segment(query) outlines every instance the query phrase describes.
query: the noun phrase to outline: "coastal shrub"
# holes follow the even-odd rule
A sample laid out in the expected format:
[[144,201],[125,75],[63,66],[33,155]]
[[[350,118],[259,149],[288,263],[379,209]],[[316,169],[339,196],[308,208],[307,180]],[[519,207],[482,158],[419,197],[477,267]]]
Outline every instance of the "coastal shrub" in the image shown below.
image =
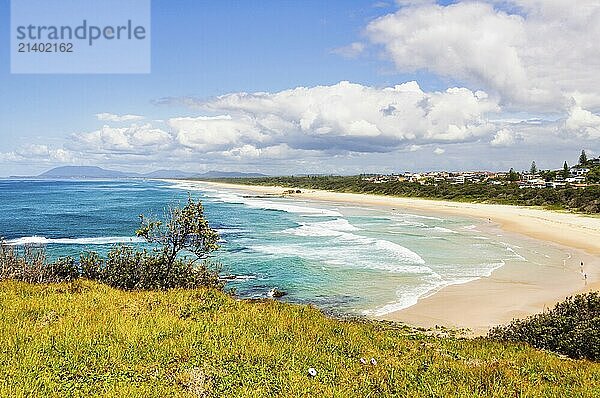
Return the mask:
[[[70,257],[60,258],[53,262],[47,262],[44,248],[31,246],[15,247],[4,243],[0,244],[0,280],[10,279],[33,283],[47,283],[68,282],[78,278],[84,278],[97,281],[122,290],[162,290],[174,288],[190,288],[205,287],[222,289],[223,284],[219,276],[219,266],[210,261],[209,254],[218,248],[217,242],[219,237],[216,231],[211,228],[204,216],[202,204],[189,198],[185,207],[181,208],[174,207],[169,209],[164,221],[148,219],[141,215],[141,225],[137,233],[155,247],[151,250],[145,249],[141,250],[125,245],[115,246],[104,259],[95,252],[84,252],[77,261]],[[182,256],[184,252],[193,255],[193,259]]]
[[535,315],[523,320],[513,320],[510,324],[494,328],[489,332],[488,337],[495,340],[527,343],[537,348],[550,350],[576,359],[585,358],[598,361],[600,357],[600,294],[595,292],[570,297],[558,304],[552,309],[541,314]]
[[217,266],[209,261],[194,262],[186,258],[179,258],[170,264],[160,251],[150,252],[146,250],[138,251],[129,246],[123,245],[112,248],[105,260],[93,252],[84,253],[80,258],[81,276],[104,283],[110,286],[124,290],[162,290],[174,288],[195,288],[199,287],[222,288]]
[[100,280],[103,273],[104,261],[97,253],[92,251],[88,251],[80,255],[79,265],[81,274],[81,277],[91,280]]
[[0,280],[5,280],[9,279],[31,283],[59,283],[72,281],[80,276],[74,259],[70,257],[60,258],[53,262],[48,262],[43,248],[30,245],[26,245],[22,247],[17,247],[9,245],[2,241],[0,244]]

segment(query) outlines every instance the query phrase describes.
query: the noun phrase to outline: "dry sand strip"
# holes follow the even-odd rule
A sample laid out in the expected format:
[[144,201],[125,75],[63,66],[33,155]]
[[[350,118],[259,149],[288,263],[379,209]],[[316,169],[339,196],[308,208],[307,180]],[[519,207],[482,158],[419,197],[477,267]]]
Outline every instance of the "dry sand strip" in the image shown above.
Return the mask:
[[[417,326],[430,327],[437,325],[449,327],[469,328],[476,334],[484,334],[490,327],[507,322],[516,317],[521,317],[540,312],[572,294],[600,289],[600,218],[564,212],[560,212],[517,206],[468,203],[362,194],[340,193],[327,191],[302,189],[302,193],[294,194],[290,200],[298,199],[345,203],[362,206],[379,206],[385,208],[401,208],[439,215],[445,214],[470,217],[483,220],[523,239],[533,239],[556,245],[571,256],[564,267],[562,263],[552,267],[532,264],[522,265],[507,265],[498,269],[489,277],[463,284],[445,287],[438,292],[420,300],[412,307],[385,315],[385,319],[400,321]],[[282,187],[254,186],[208,182],[186,181],[192,183],[249,192],[256,194],[280,194],[289,189]],[[579,271],[580,261],[584,261],[587,281],[583,280]]]

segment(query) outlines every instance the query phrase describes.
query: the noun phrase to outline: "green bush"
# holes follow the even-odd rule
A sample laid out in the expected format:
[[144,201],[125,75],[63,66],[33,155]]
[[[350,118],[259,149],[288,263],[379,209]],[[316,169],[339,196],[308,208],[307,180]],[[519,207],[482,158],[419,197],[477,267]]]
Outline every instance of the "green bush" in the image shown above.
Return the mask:
[[546,349],[578,359],[583,358],[594,360],[600,360],[600,296],[598,292],[594,292],[570,297],[555,306],[552,310],[521,320],[514,320],[510,324],[493,328],[489,333],[488,337],[495,340],[518,342],[525,342],[537,348]]
[[[130,246],[123,245],[114,247],[105,259],[94,252],[84,252],[77,263],[72,257],[60,258],[54,262],[47,262],[44,248],[31,246],[15,247],[0,242],[0,280],[14,280],[32,283],[53,283],[68,282],[78,278],[84,278],[97,281],[122,290],[162,290],[174,288],[189,288],[206,287],[222,289],[223,285],[218,275],[218,267],[211,263],[208,257],[211,252],[217,249],[218,234],[210,227],[204,217],[202,205],[189,199],[186,207],[169,209],[165,222],[159,221],[148,221],[142,216],[141,228],[136,232],[156,247],[152,250],[137,250]],[[191,254],[196,258],[192,259],[180,256],[183,251]]]
[[162,290],[174,288],[196,288],[201,286],[205,287],[222,288],[222,284],[218,274],[218,268],[207,260],[195,263],[186,258],[175,260],[171,265],[161,252],[135,251],[132,247],[123,245],[116,247],[110,251],[106,260],[101,258],[94,252],[85,253],[80,257],[81,276],[104,283],[110,286],[125,290]]

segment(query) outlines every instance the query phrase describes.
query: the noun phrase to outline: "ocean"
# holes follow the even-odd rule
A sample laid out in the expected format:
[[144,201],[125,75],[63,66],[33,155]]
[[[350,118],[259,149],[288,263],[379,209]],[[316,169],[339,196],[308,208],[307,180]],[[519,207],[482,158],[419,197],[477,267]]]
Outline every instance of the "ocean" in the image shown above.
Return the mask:
[[190,183],[144,180],[102,181],[0,180],[0,237],[13,246],[31,243],[44,245],[50,258],[69,255],[76,257],[86,249],[105,253],[117,244],[145,245],[135,236],[140,214],[161,216],[169,205],[184,204],[188,195],[203,202],[209,223],[221,234],[220,248],[212,259],[222,265],[224,274],[236,276],[226,285],[242,298],[266,297],[270,289],[277,288],[287,293],[283,300],[298,303],[309,303],[336,314],[380,316],[415,304],[419,298],[425,297],[448,285],[464,283],[489,275],[496,269],[510,262],[524,266],[552,261],[565,255],[559,250],[536,242],[508,236],[481,221],[462,217],[433,215],[412,211],[282,198],[252,196],[245,192]]

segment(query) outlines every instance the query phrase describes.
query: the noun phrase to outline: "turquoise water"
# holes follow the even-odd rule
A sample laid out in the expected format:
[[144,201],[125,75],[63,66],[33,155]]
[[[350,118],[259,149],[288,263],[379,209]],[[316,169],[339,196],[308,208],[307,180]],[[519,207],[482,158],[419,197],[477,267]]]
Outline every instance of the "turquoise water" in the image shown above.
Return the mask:
[[284,198],[256,197],[243,192],[194,184],[136,180],[126,181],[28,181],[0,180],[0,234],[11,244],[37,243],[46,245],[50,257],[69,255],[76,256],[84,250],[105,252],[118,243],[142,244],[134,235],[141,214],[160,216],[167,205],[184,203],[188,194],[203,201],[210,224],[222,234],[221,248],[215,257],[224,266],[224,273],[236,275],[236,279],[228,283],[242,297],[265,297],[274,286],[289,293],[284,299],[293,302],[312,303],[328,311],[374,315],[380,315],[412,305],[420,298],[448,285],[467,282],[490,274],[495,269],[509,262],[523,263],[547,261],[554,254],[533,244],[520,245],[499,234],[486,232],[486,226],[467,218],[435,216],[406,211]]

